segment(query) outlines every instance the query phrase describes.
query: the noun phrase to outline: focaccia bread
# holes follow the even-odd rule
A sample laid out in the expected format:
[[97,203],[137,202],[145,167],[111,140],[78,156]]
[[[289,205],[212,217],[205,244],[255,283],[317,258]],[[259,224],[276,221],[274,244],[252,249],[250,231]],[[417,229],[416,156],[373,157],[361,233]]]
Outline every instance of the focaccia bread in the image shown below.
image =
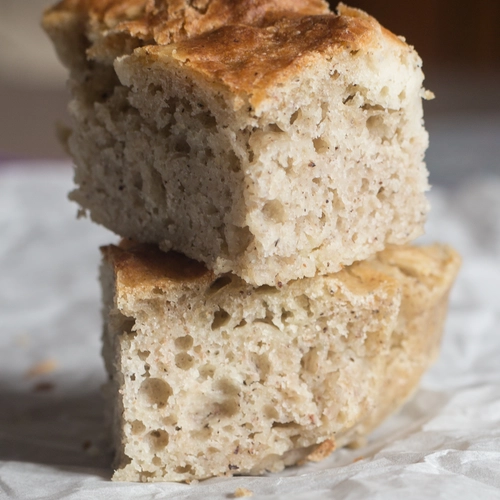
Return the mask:
[[70,70],[72,131],[67,133],[68,148],[74,160],[76,188],[70,196],[95,220],[122,236],[176,250],[204,263],[217,274],[232,272],[253,285],[275,285],[299,278],[335,272],[357,260],[365,259],[390,244],[406,244],[422,233],[428,206],[424,193],[428,187],[424,156],[428,138],[422,122],[423,73],[417,52],[362,11],[339,5],[339,15],[328,13],[324,1],[205,1],[193,2],[155,1],[106,2],[66,0],[45,15],[44,25]]
[[279,287],[264,286],[252,287],[231,273],[217,277],[200,264],[175,253],[164,253],[151,246],[130,243],[103,248],[102,280],[105,308],[104,357],[110,380],[106,389],[113,427],[116,454],[114,479],[130,481],[187,481],[221,475],[252,474],[282,470],[286,465],[325,458],[331,451],[363,436],[402,404],[418,385],[419,378],[436,357],[446,311],[448,294],[460,262],[454,250],[439,245],[423,248],[391,247],[370,260],[350,266],[339,273],[292,281]]

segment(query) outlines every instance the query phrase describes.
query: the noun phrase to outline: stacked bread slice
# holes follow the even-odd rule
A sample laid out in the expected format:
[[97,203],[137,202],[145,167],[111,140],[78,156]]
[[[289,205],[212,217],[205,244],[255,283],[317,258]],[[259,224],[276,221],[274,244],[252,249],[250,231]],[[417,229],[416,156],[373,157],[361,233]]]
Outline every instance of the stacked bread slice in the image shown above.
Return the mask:
[[76,189],[70,195],[92,219],[125,238],[119,246],[103,247],[102,282],[105,308],[104,357],[110,380],[107,388],[116,452],[115,479],[150,481],[166,480],[185,481],[221,475],[275,471],[304,460],[320,460],[337,447],[358,440],[405,401],[436,354],[445,315],[448,294],[460,262],[455,252],[444,245],[421,248],[405,246],[422,233],[426,215],[427,171],[423,160],[428,138],[422,120],[423,77],[417,52],[365,13],[340,4],[335,15],[322,0],[108,0],[64,0],[45,13],[44,24],[70,74],[72,128],[64,137],[75,164]]

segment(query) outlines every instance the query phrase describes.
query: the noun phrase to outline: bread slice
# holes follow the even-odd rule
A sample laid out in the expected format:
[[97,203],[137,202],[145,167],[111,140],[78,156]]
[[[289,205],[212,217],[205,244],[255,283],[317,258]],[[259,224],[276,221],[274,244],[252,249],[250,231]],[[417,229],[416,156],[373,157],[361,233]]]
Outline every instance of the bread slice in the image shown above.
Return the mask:
[[[412,47],[380,26],[376,20],[361,11],[339,5],[339,15],[328,13],[324,2],[261,1],[255,2],[202,2],[207,10],[186,7],[171,13],[173,2],[154,2],[162,11],[154,15],[143,8],[97,9],[98,2],[66,2],[46,14],[44,25],[72,73],[71,86],[74,98],[69,108],[74,125],[67,144],[76,164],[75,179],[78,188],[70,195],[95,221],[126,237],[160,245],[163,250],[174,249],[204,263],[218,274],[232,272],[253,285],[285,283],[293,279],[335,272],[355,261],[365,259],[390,244],[406,244],[422,233],[428,206],[424,193],[428,187],[424,156],[428,138],[422,122],[423,77],[420,59]],[[247,16],[244,6],[255,6]],[[180,22],[187,29],[176,31]]]
[[459,258],[452,249],[438,245],[424,248],[391,247],[371,260],[355,264],[338,273],[293,281],[278,288],[266,285],[253,287],[231,273],[217,277],[200,264],[175,253],[162,253],[153,246],[131,244],[103,247],[102,281],[105,307],[104,357],[110,380],[106,390],[113,420],[116,455],[114,480],[134,481],[185,481],[223,475],[264,473],[306,460],[320,460],[336,448],[362,437],[403,403],[417,386],[420,377],[436,356],[445,317],[448,292],[459,267]]

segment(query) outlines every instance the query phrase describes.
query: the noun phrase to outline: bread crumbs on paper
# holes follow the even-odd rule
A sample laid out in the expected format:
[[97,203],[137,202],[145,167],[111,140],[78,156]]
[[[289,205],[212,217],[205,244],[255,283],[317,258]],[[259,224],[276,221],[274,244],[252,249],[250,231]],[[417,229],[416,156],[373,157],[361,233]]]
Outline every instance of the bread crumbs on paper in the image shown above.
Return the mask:
[[235,489],[234,496],[235,498],[248,497],[252,497],[253,495],[253,491],[243,487],[242,487]]
[[32,378],[51,373],[57,368],[57,364],[55,360],[51,359],[47,359],[34,365],[26,374],[26,378]]

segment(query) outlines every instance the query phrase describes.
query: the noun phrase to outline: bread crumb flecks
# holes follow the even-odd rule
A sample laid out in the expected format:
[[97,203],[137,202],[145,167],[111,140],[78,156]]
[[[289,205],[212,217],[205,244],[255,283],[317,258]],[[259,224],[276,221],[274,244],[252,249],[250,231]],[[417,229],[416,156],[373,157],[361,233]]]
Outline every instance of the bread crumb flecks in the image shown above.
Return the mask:
[[332,439],[328,439],[324,441],[315,448],[313,452],[309,454],[306,458],[306,460],[314,462],[318,462],[323,460],[329,456],[336,448],[335,442],[332,437]]
[[248,497],[252,497],[253,495],[253,491],[243,487],[239,487],[241,488],[237,488],[234,493],[234,498]]
[[35,393],[36,392],[48,392],[53,390],[55,386],[52,383],[48,382],[40,382],[35,385],[33,389]]
[[51,373],[57,368],[57,362],[51,358],[46,360],[38,363],[28,370],[26,374],[26,378],[32,378]]

